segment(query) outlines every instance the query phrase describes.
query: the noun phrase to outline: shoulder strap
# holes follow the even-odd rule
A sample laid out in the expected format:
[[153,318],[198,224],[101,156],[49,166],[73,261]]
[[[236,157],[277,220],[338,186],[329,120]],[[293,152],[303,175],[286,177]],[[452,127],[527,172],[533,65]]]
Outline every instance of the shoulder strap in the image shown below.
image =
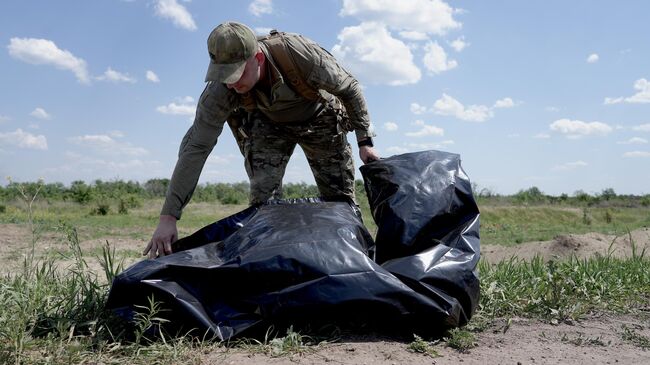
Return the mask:
[[289,81],[293,89],[304,98],[308,100],[315,101],[322,99],[321,94],[315,89],[307,83],[303,75],[299,72],[289,49],[284,32],[279,32],[273,28],[268,35],[261,40],[266,44],[273,59],[275,61],[281,72]]
[[254,95],[253,95],[250,91],[246,93],[241,95],[240,94],[241,106],[245,111],[251,112],[256,109],[257,105]]

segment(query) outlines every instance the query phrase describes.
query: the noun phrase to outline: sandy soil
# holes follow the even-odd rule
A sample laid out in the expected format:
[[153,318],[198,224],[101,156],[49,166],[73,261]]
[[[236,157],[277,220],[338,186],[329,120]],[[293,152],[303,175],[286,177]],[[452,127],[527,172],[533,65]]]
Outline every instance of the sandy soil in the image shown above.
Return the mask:
[[650,336],[650,329],[646,315],[644,324],[640,324],[641,317],[623,316],[600,316],[586,319],[578,323],[553,325],[524,319],[513,319],[508,327],[504,323],[495,323],[492,327],[477,335],[476,347],[462,354],[441,342],[433,346],[440,356],[436,357],[409,351],[407,341],[368,336],[344,338],[341,342],[317,346],[305,353],[275,358],[265,354],[256,354],[236,349],[222,349],[207,354],[201,359],[203,363],[218,364],[374,364],[380,365],[409,364],[536,364],[648,364],[650,359],[650,351],[646,351],[622,340],[623,325],[633,329],[639,334]]
[[[485,331],[477,334],[477,346],[463,354],[446,346],[444,340],[433,346],[440,356],[434,357],[412,352],[407,349],[410,339],[387,338],[370,334],[343,337],[339,342],[309,347],[306,352],[289,356],[277,357],[234,348],[221,348],[200,356],[200,362],[208,364],[430,364],[650,364],[650,352],[623,339],[623,326],[633,329],[637,334],[650,338],[650,302],[649,311],[623,316],[605,315],[587,318],[577,323],[556,325],[523,319],[512,319],[510,323],[498,321]],[[618,257],[630,257],[633,251],[631,241],[635,244],[637,253],[645,249],[650,254],[650,229],[644,228],[633,231],[628,235],[618,237],[596,233],[580,235],[561,235],[550,241],[523,243],[512,247],[488,245],[482,247],[482,256],[490,262],[495,262],[516,256],[527,260],[538,255],[546,259],[560,259],[575,255],[579,257],[611,254]],[[30,233],[26,226],[12,224],[0,224],[0,273],[10,272],[20,267],[23,258],[30,248]],[[81,247],[86,252],[100,252],[96,249],[105,244],[106,240],[119,252],[130,252],[126,262],[127,266],[138,260],[132,252],[142,250],[145,243],[134,239],[108,237],[81,241]],[[36,249],[36,257],[67,250],[67,244],[60,234],[48,232],[40,237]],[[89,258],[89,265],[100,273],[101,269],[95,259]]]
[[481,246],[481,256],[490,262],[498,262],[514,256],[522,259],[529,260],[535,256],[540,256],[546,260],[555,259],[564,259],[574,255],[579,258],[583,258],[595,255],[606,255],[610,254],[615,257],[631,257],[633,253],[639,254],[644,250],[650,255],[650,228],[641,228],[621,236],[616,236],[596,233],[560,235],[549,241],[542,241],[522,243],[515,246],[485,245]]

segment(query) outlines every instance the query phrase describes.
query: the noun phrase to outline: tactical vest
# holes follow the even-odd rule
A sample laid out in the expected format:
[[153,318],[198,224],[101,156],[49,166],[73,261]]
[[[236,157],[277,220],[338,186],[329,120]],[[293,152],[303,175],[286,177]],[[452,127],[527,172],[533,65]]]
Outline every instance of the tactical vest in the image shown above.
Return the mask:
[[[305,99],[312,101],[317,101],[324,100],[319,91],[308,84],[304,77],[298,69],[289,49],[285,36],[285,32],[279,32],[273,28],[269,34],[258,38],[258,41],[262,42],[266,45],[273,60],[281,73],[289,82],[291,89]],[[251,112],[258,106],[254,95],[251,91],[241,95],[241,105],[246,111]]]

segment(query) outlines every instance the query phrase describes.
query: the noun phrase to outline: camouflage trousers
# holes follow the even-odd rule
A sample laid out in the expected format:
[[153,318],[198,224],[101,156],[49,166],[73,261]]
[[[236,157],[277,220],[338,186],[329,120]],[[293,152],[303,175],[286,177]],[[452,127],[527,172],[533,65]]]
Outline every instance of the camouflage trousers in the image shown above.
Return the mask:
[[245,160],[245,166],[250,182],[250,205],[264,202],[271,198],[280,198],[282,194],[282,181],[287,164],[297,144],[302,148],[314,176],[321,197],[330,200],[346,199],[355,202],[354,183],[354,164],[351,147],[347,139],[347,132],[340,127],[337,114],[333,110],[327,109],[311,121],[299,123],[288,123],[272,122],[260,112],[254,112],[241,127],[232,129]]

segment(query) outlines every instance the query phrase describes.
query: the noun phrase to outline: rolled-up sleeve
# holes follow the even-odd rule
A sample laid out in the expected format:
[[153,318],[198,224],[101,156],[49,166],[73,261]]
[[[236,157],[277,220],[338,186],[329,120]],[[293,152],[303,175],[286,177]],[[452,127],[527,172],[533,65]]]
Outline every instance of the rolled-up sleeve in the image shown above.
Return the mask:
[[189,129],[182,140],[179,150],[178,159],[171,178],[162,210],[160,215],[171,215],[180,220],[183,209],[189,201],[195,189],[205,162],[217,142],[218,138],[222,131],[224,123],[233,110],[238,107],[238,100],[235,95],[221,84],[210,82],[205,88],[198,103],[193,125]]

